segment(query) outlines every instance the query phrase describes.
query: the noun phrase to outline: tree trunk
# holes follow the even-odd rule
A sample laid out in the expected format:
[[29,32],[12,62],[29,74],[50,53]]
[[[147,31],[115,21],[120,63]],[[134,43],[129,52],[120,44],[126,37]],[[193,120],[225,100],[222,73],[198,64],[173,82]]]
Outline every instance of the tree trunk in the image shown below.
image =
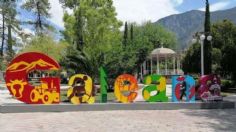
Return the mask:
[[124,49],[127,45],[128,41],[128,24],[129,23],[125,22],[125,26],[123,39],[123,43]]
[[3,50],[4,46],[5,36],[5,15],[3,11],[2,13],[2,31],[3,29],[2,34],[2,40],[1,49],[1,53],[0,54],[2,58],[3,56],[4,48]]
[[8,43],[7,48],[7,57],[8,61],[11,61],[12,57],[13,59],[14,54],[13,47],[12,49],[13,45],[13,39],[12,41],[11,27],[12,29],[11,25],[8,25],[8,34],[7,43],[8,41],[7,45]]
[[[40,29],[42,32],[42,24],[40,10],[40,2],[37,2],[36,7],[37,5],[37,15],[38,19],[36,23],[36,30],[37,28],[39,33]],[[39,28],[39,29],[38,30],[38,28]]]
[[76,47],[78,51],[82,51],[84,45],[83,34],[83,21],[82,14],[82,10],[80,9],[75,15],[75,17],[77,22],[76,33],[77,31],[76,35],[77,39],[76,40]]

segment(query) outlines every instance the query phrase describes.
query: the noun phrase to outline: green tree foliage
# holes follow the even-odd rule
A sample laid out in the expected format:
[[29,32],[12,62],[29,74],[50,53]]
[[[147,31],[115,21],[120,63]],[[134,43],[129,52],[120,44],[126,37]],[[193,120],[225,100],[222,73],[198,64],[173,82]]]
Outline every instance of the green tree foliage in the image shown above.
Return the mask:
[[40,35],[42,36],[37,36],[33,37],[31,41],[21,50],[21,54],[23,52],[40,52],[50,56],[51,57],[58,61],[60,61],[65,54],[66,54],[66,50],[65,50],[68,45],[67,43],[62,41],[60,42],[56,42],[51,36],[45,35]]
[[13,45],[14,41],[12,37],[12,29],[11,25],[8,25],[8,35],[7,44],[8,42],[7,49],[7,60],[10,61],[11,61],[11,60],[14,56],[15,54],[13,49]]
[[221,49],[217,48],[212,48],[212,69],[213,73],[218,73],[220,70],[221,66],[220,65],[222,58],[222,56]]
[[76,35],[74,27],[76,25],[76,21],[74,16],[70,15],[66,12],[65,11],[63,18],[65,30],[63,31],[62,32],[63,35],[65,40],[69,43],[72,44],[76,43],[75,42]]
[[20,29],[19,25],[19,21],[16,18],[17,14],[16,7],[16,1],[14,0],[6,0],[0,2],[0,11],[2,22],[0,25],[1,25],[1,52],[0,56],[2,59],[3,61],[4,49],[4,48],[7,43],[6,54],[5,60],[6,58],[9,62],[13,57],[15,53],[14,52],[13,47],[15,44],[15,39],[16,38],[12,37],[12,33],[19,34]]
[[[62,1],[63,5],[74,10],[74,13],[70,15],[68,13],[64,13],[65,31],[62,32],[66,41],[70,44],[67,50],[67,54],[60,63],[72,73],[70,74],[78,73],[82,73],[90,75],[94,79],[98,78],[99,72],[98,67],[104,67],[108,71],[106,75],[110,78],[116,78],[119,74],[126,73],[134,74],[138,72],[137,70],[147,57],[150,53],[153,48],[159,47],[161,42],[166,47],[174,47],[176,43],[176,39],[174,35],[170,32],[165,30],[162,26],[153,24],[149,22],[139,25],[133,23],[131,27],[128,23],[126,33],[120,31],[121,22],[117,20],[116,15],[115,9],[112,5],[112,0],[79,0],[76,2],[72,0],[70,4]],[[124,39],[123,34],[127,42],[125,48],[123,45]],[[80,44],[82,39],[83,44]],[[128,31],[129,29],[130,26],[130,32]]]
[[131,24],[130,32],[130,36],[131,42],[134,38],[134,26],[135,25]]
[[[212,72],[212,49],[211,42],[207,40],[207,36],[210,35],[211,35],[211,30],[210,13],[210,9],[209,2],[210,1],[206,0],[206,8],[205,15],[204,32],[206,37],[204,41],[204,74],[211,74]],[[188,50],[186,54],[183,59],[183,69],[185,73],[200,73],[200,67],[199,63],[201,59],[201,57],[200,44],[196,43],[197,44],[193,44]],[[216,51],[215,49],[214,51]],[[196,64],[197,62],[197,66]]]
[[154,48],[157,48],[162,46],[166,48],[176,49],[176,44],[177,42],[175,34],[167,30],[162,26],[158,24],[152,24],[151,22],[147,22],[143,24],[139,30],[142,30],[138,32],[141,32],[138,37],[145,36],[147,37],[148,41],[152,43],[153,46],[154,44]]
[[213,48],[216,49],[217,49],[218,58],[216,62],[216,63],[221,74],[225,77],[230,76],[228,77],[232,77],[233,80],[236,81],[236,67],[235,58],[234,58],[236,54],[236,37],[235,39],[236,31],[236,25],[234,25],[231,21],[227,20],[223,20],[225,21],[215,23],[212,27],[213,43]]
[[192,73],[200,73],[201,69],[201,49],[200,45],[201,47],[200,43],[196,43],[194,44],[189,48],[184,57],[182,61],[183,70],[185,74]]
[[[213,71],[220,74],[224,77],[229,78],[227,77],[231,77],[231,79],[235,81],[236,79],[236,68],[235,58],[234,58],[236,54],[236,41],[235,37],[236,33],[236,26],[232,22],[228,20],[223,20],[225,21],[218,22],[212,25],[211,29],[212,37],[213,35],[212,47],[213,47],[211,52],[212,56]],[[187,73],[200,73],[200,44],[193,44],[188,50],[183,60],[183,70]]]
[[169,48],[175,49],[176,42],[176,38],[174,34],[170,32],[165,29],[160,25],[152,24],[151,22],[147,22],[140,25],[138,25],[134,23],[128,25],[128,27],[132,27],[130,29],[130,37],[127,38],[127,42],[128,42],[125,49],[123,50],[124,54],[123,61],[125,62],[122,70],[128,73],[134,74],[140,72],[140,67],[147,58],[151,52],[154,48],[158,48],[162,46]]
[[[207,74],[211,74],[212,72],[212,49],[211,42],[207,40],[207,37],[206,38],[204,41],[204,61],[205,59],[204,63],[205,61],[204,66],[204,73]],[[204,28],[205,36],[207,36],[210,34],[211,30],[210,14],[210,9],[209,2],[210,1],[206,0],[206,5],[205,20]]]
[[129,33],[128,28],[128,24],[129,23],[125,22],[124,33],[123,40],[123,44],[125,48],[128,42],[128,31]]
[[8,12],[7,7],[6,5],[9,3],[1,1],[0,6],[1,10],[0,11],[2,19],[1,28],[2,29],[1,33],[2,31],[1,36],[1,48],[0,55],[3,60],[4,45],[5,41],[5,33],[6,23],[5,25],[7,10]]
[[59,1],[62,5],[64,8],[68,8],[76,10],[76,9],[79,5],[80,1],[79,3],[80,0],[59,0]]
[[22,8],[27,10],[27,11],[31,12],[36,15],[36,20],[25,22],[28,24],[34,25],[36,30],[36,33],[43,33],[41,32],[45,29],[51,29],[51,26],[48,25],[46,21],[47,20],[45,19],[50,17],[49,11],[50,7],[50,4],[48,0],[26,0],[24,4],[23,3]]
[[[71,44],[68,49],[68,54],[65,60],[67,60],[71,63],[66,64],[68,68],[75,69],[80,69],[75,71],[76,72],[86,73],[92,76],[98,75],[98,68],[105,65],[109,64],[111,54],[115,53],[117,49],[112,48],[119,47],[120,43],[121,36],[119,31],[120,25],[121,27],[121,22],[116,19],[116,14],[115,9],[112,4],[112,1],[102,0],[81,0],[77,2],[80,4],[78,5],[67,6],[70,8],[73,7],[77,7],[72,15],[65,13],[64,17],[65,25],[66,30],[62,32],[65,37],[65,40]],[[103,58],[109,58],[105,62]],[[76,1],[71,3],[76,4]]]
[[76,46],[77,50],[78,50],[82,49],[84,45],[84,37],[83,32],[84,18],[82,16],[82,11],[80,8],[77,12],[76,10],[75,17],[76,23],[75,27],[75,31],[76,35],[75,33],[76,38],[75,39],[76,44],[77,48]]

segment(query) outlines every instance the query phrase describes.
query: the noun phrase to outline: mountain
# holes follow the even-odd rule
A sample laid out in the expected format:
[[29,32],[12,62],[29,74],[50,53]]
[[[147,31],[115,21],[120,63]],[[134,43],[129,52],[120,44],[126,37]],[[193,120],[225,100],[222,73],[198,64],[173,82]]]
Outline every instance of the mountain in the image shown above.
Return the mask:
[[[160,24],[162,25],[169,30],[175,33],[177,37],[178,41],[178,49],[182,49],[180,50],[187,48],[191,43],[193,36],[196,32],[200,32],[203,31],[204,27],[205,11],[193,10],[180,14],[172,15],[161,19],[154,23],[156,24]],[[226,10],[216,11],[211,13],[211,22],[214,23],[218,21],[221,21],[225,19],[231,20],[232,22],[236,24],[236,7],[231,9]]]

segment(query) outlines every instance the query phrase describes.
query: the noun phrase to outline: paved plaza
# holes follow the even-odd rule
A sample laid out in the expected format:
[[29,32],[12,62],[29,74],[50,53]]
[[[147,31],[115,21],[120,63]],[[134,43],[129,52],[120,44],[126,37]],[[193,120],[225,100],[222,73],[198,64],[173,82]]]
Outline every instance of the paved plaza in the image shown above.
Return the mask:
[[[135,131],[139,130],[141,132],[145,131],[150,132],[160,131],[163,132],[207,132],[212,132],[216,131],[223,132],[227,131],[232,132],[236,131],[236,109],[224,109],[222,110],[159,110],[151,111],[153,110],[144,111],[146,110],[132,111],[89,111],[69,112],[65,112],[57,113],[59,112],[45,113],[22,113],[6,114],[0,113],[0,131],[3,132],[28,131],[35,132],[33,131],[44,132],[52,131],[59,132],[74,132],[78,131],[101,132],[108,132],[112,131],[114,132]],[[18,103],[18,101],[14,99],[13,100],[6,89],[0,89],[0,104],[7,103]],[[225,100],[236,101],[236,95],[232,95],[225,98]],[[171,94],[167,92],[169,95]]]
[[131,131],[150,132],[169,132],[210,132],[219,131],[226,132],[224,131],[236,132],[236,112],[234,108],[230,110],[174,110],[138,111],[115,111],[85,112],[75,112],[53,113],[29,113],[7,114],[0,114],[0,128],[1,132],[28,131],[35,132],[33,131],[44,132],[52,131],[59,132],[74,132],[78,131],[101,132],[111,132],[109,131],[118,132]]

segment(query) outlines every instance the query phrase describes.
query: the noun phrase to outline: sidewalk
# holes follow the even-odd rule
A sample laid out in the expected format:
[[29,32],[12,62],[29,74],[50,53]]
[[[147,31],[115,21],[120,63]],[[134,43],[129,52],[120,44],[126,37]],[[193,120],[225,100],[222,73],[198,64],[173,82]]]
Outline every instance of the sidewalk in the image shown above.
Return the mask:
[[102,112],[104,111],[88,112],[75,112],[53,113],[34,113],[4,114],[0,114],[0,128],[1,132],[5,132],[32,131],[49,132],[47,131],[66,132],[88,131],[91,132],[120,132],[127,131],[154,132],[158,131],[167,132],[213,132],[217,131],[221,132],[236,132],[236,126],[235,124],[236,120],[236,111],[231,109],[232,110],[178,110],[170,111],[166,110],[148,111],[110,111]]
[[232,94],[232,95],[225,97],[224,96],[224,100],[231,101],[236,103],[236,94]]
[[[136,131],[149,132],[153,131],[176,132],[197,132],[202,131],[212,132],[216,131],[223,132],[236,132],[236,126],[235,124],[236,120],[236,109],[223,109],[221,110],[163,110],[147,111],[143,110],[135,111],[91,111],[69,112],[65,112],[59,113],[55,112],[49,113],[24,113],[4,114],[0,113],[0,128],[1,132],[30,131],[36,131],[45,132],[49,131],[68,132],[82,131],[101,132],[107,132]],[[12,98],[7,89],[3,90],[0,90],[0,103],[16,103],[20,102]],[[236,95],[231,95],[233,96],[225,97],[225,100],[236,101]],[[167,94],[171,94],[169,90],[167,90]]]

